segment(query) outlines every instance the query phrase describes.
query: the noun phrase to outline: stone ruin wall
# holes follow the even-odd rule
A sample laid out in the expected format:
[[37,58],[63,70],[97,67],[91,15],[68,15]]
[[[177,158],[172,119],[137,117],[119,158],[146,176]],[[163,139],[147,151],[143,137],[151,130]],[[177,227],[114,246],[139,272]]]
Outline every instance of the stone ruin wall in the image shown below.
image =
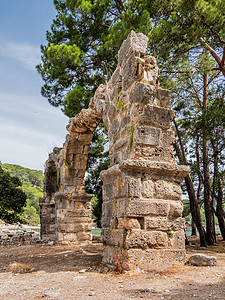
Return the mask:
[[[173,153],[174,134],[171,128],[171,123],[175,116],[176,112],[170,109],[170,100],[169,91],[158,87],[159,71],[154,57],[145,55],[148,41],[147,37],[140,33],[136,34],[132,31],[122,45],[118,54],[118,65],[109,82],[105,85],[99,86],[88,108],[70,120],[67,129],[69,131],[62,149],[57,157],[56,169],[60,177],[59,191],[55,192],[52,200],[45,194],[45,205],[42,204],[42,228],[49,228],[44,220],[48,220],[46,215],[44,219],[43,207],[47,207],[46,202],[55,202],[55,233],[57,241],[64,243],[86,243],[91,241],[91,212],[90,203],[91,195],[86,194],[84,190],[84,178],[89,148],[93,133],[101,119],[103,119],[109,138],[110,168],[101,172],[101,178],[103,182],[103,200],[102,239],[104,246],[103,262],[115,268],[136,270],[141,269],[150,269],[164,263],[170,264],[183,262],[185,258],[184,223],[182,216],[181,190],[180,184],[189,171],[188,167],[176,165]],[[44,230],[43,235],[52,234]],[[48,159],[46,173],[48,171]]]

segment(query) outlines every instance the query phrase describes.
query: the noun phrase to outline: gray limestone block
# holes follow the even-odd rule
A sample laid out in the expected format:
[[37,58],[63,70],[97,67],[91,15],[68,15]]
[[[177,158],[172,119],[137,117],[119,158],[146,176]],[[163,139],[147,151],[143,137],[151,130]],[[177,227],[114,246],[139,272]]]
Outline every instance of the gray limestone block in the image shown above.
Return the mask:
[[132,103],[138,103],[149,104],[153,105],[156,95],[156,91],[155,86],[144,83],[138,82],[134,82],[136,83],[132,86],[129,97],[129,101]]
[[134,128],[133,140],[133,144],[138,144],[151,146],[155,146],[159,145],[160,136],[161,130],[158,128],[153,127],[145,125],[135,125]]
[[139,53],[144,55],[147,49],[148,41],[148,37],[141,33],[136,33],[133,31],[131,31],[128,36],[126,40],[122,43],[121,47],[118,53],[118,65],[120,65],[130,49],[130,47],[132,51],[140,52]]
[[200,266],[215,266],[217,263],[217,257],[213,256],[209,256],[202,254],[194,254],[189,258],[188,263],[189,265]]
[[111,123],[112,123],[117,114],[116,105],[115,107],[114,103],[111,102],[108,112],[108,118],[110,122]]
[[175,118],[176,114],[176,112],[172,110],[160,107],[153,106],[149,105],[146,105],[142,114],[139,114],[139,110],[137,109],[133,109],[132,112],[132,116],[136,123],[149,125],[157,127],[164,129],[170,129],[171,123],[174,118]]
[[126,231],[123,229],[113,229],[103,228],[102,231],[102,239],[103,243],[107,243],[109,245],[113,245],[122,247],[123,246],[123,242],[125,238],[126,234]]
[[114,197],[114,192],[113,194],[114,188],[114,182],[108,184],[105,184],[103,187],[103,198],[105,202],[107,201],[111,201]]
[[118,66],[112,75],[110,80],[110,84],[114,87],[118,88],[116,89],[121,89],[122,87],[122,75],[121,77],[120,71],[121,71],[119,67]]
[[171,105],[170,96],[171,91],[166,89],[159,88],[157,91],[157,96],[159,103],[159,105],[166,108],[170,108]]
[[128,89],[131,84],[137,79],[137,73],[136,75],[137,69],[137,62],[134,52],[126,61],[122,70],[121,69],[122,79],[122,87],[124,91]]

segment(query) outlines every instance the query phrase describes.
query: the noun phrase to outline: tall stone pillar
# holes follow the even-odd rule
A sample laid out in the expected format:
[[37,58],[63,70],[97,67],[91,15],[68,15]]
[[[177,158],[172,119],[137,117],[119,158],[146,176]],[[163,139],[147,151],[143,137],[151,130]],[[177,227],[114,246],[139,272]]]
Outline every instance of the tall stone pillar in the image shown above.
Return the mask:
[[122,45],[118,57],[118,65],[106,89],[106,100],[104,108],[103,119],[108,129],[111,167],[107,170],[101,172],[101,178],[103,182],[103,202],[102,235],[104,246],[103,262],[119,269],[130,270],[150,270],[160,265],[180,263],[184,262],[185,256],[184,221],[182,217],[181,189],[180,184],[189,171],[188,167],[176,165],[173,153],[174,134],[171,128],[171,123],[177,113],[171,109],[169,91],[158,88],[158,69],[154,57],[145,56],[148,38],[142,34],[131,32]]
[[44,182],[44,197],[42,201],[42,198],[39,204],[40,206],[40,212],[41,234],[41,238],[44,239],[55,238],[55,194],[58,190],[57,177],[57,159],[61,148],[57,148],[55,147],[53,151],[49,156],[48,161],[47,159],[46,164]]

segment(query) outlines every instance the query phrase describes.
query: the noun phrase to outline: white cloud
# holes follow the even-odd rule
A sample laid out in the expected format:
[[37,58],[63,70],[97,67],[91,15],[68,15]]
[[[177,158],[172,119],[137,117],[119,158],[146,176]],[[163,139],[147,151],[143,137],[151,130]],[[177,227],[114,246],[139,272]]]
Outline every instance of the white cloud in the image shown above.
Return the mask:
[[64,143],[67,132],[65,128],[68,123],[68,118],[59,110],[61,109],[54,108],[40,97],[29,95],[16,95],[16,93],[0,93],[1,110],[0,111],[0,161],[17,164],[27,167],[37,169],[43,168],[45,162],[48,156],[54,147],[61,147]]
[[38,46],[27,43],[17,43],[9,41],[7,42],[8,41],[4,42],[1,42],[0,55],[16,60],[20,62],[26,67],[31,70],[34,70],[35,66],[39,63],[40,63],[40,55],[41,57],[40,47]]

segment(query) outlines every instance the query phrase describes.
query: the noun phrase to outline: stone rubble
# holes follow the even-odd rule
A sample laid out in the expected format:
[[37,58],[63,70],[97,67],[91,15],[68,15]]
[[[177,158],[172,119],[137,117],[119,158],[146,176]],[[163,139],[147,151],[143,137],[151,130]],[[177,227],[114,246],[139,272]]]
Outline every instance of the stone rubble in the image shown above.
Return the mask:
[[177,113],[170,108],[170,91],[159,88],[159,71],[155,58],[146,54],[148,39],[145,35],[132,31],[123,43],[118,54],[118,65],[111,78],[105,85],[100,85],[91,101],[88,109],[84,109],[76,116],[70,119],[67,129],[69,133],[62,149],[55,148],[46,163],[44,197],[44,201],[40,203],[41,211],[41,234],[42,238],[53,236],[57,242],[64,243],[87,244],[91,242],[91,209],[90,202],[92,195],[86,194],[84,180],[88,153],[93,134],[101,118],[108,132],[109,144],[110,165],[109,169],[101,172],[101,178],[103,182],[103,200],[102,239],[104,246],[103,262],[108,265],[119,270],[148,270],[164,264],[169,265],[183,263],[185,259],[185,248],[184,221],[182,217],[181,189],[180,184],[189,172],[189,167],[176,165],[173,153],[174,133],[171,128],[171,123]]
[[39,243],[41,242],[40,238],[40,234],[39,232],[31,231],[25,231],[19,230],[13,231],[9,230],[11,231],[1,232],[0,233],[0,244],[1,246],[14,245],[30,245],[34,244]]

